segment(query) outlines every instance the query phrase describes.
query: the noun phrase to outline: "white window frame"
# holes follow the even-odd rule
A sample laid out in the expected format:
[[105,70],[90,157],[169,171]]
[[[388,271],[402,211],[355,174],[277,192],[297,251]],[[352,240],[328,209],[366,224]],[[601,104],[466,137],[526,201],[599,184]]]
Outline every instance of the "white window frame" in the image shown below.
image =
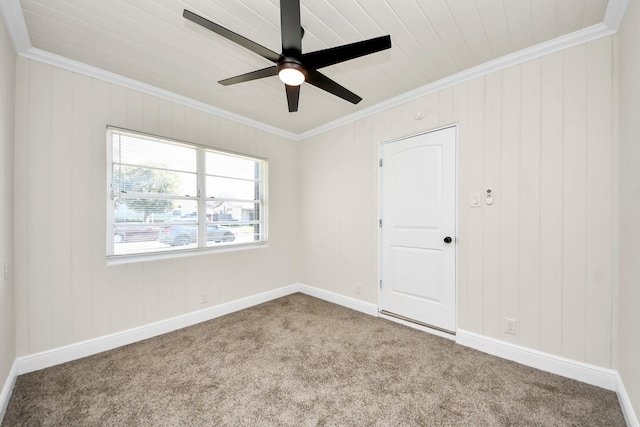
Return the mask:
[[[136,131],[111,126],[107,126],[106,132],[107,162],[107,184],[106,247],[107,259],[110,264],[116,263],[178,257],[201,254],[205,252],[226,252],[267,246],[268,240],[268,210],[267,195],[268,159],[251,155],[224,150],[212,147]],[[196,150],[197,173],[197,196],[189,196],[189,200],[198,200],[198,247],[178,248],[165,251],[161,250],[155,251],[140,252],[129,254],[114,254],[114,226],[115,222],[113,205],[114,195],[112,186],[113,180],[113,140],[112,135],[118,133],[152,141],[189,147]],[[240,221],[244,223],[254,223],[259,225],[259,239],[249,242],[229,242],[222,246],[207,246],[206,232],[207,222],[207,205],[206,176],[213,176],[206,173],[206,152],[253,160],[260,164],[259,188],[260,198],[252,202],[258,202],[260,215],[258,220]],[[176,196],[165,196],[159,198],[176,199]],[[215,198],[224,201],[240,201],[233,199],[227,199]]]

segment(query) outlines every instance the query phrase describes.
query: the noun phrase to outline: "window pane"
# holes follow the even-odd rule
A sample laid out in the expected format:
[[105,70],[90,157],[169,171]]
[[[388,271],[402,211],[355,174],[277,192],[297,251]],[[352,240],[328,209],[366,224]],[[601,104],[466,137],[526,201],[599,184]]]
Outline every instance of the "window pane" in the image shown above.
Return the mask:
[[173,170],[196,173],[196,162],[196,152],[195,148],[174,144],[167,142],[152,141],[142,136],[134,136],[117,133],[113,133],[113,162],[131,165],[141,165],[167,167],[169,164]]
[[236,243],[251,243],[260,240],[261,236],[260,231],[260,224],[245,224],[241,223],[237,225],[230,228],[235,231],[236,237]]
[[198,208],[198,202],[195,200],[175,200],[175,207],[171,213],[171,221],[183,221],[188,219],[191,220],[197,220]]
[[213,197],[218,198],[248,200],[255,200],[258,195],[256,188],[257,187],[257,183],[253,181],[249,181],[230,178],[224,178],[207,176],[206,178],[207,198]]
[[113,167],[113,189],[114,193],[138,193],[159,194],[181,196],[190,196],[195,197],[197,194],[197,175],[193,173],[175,172],[177,171],[149,167],[147,166],[128,166],[115,164]]
[[260,240],[259,224],[251,224],[239,222],[240,223],[222,225],[207,223],[207,247],[222,245],[232,243],[238,244],[243,243],[251,243]]
[[207,246],[211,246],[234,242],[235,242],[236,238],[236,234],[231,227],[215,224],[208,223],[206,227]]
[[[197,230],[197,214],[198,206],[196,200],[175,200],[156,198],[134,199],[135,198],[122,198],[114,200],[113,249],[113,255],[120,255],[155,252],[159,252],[190,247],[197,247],[197,231],[193,234],[192,229]],[[167,228],[174,225],[186,225],[188,229],[186,234],[190,237],[188,241],[172,230],[167,238]]]
[[129,222],[153,222],[159,219],[169,218],[175,202],[173,200],[157,198],[125,198],[121,197],[114,200],[114,220],[116,223]]
[[210,222],[222,224],[227,224],[237,222],[260,221],[260,211],[258,203],[221,202],[209,201],[207,203],[207,221]]
[[[263,219],[261,191],[264,187],[266,161],[237,155],[218,152],[202,147],[114,129],[108,129],[111,158],[109,166],[109,214],[107,255],[129,255],[193,249],[253,242],[266,240],[266,231]],[[205,160],[205,170],[198,170],[201,160]],[[203,210],[204,218],[200,218],[201,203],[206,204]]]
[[259,163],[255,160],[239,157],[228,154],[224,154],[211,152],[206,152],[206,175],[214,175],[245,179],[255,179],[258,177]]
[[197,224],[186,222],[182,223],[178,223],[168,224],[160,228],[160,231],[158,235],[158,241],[170,248],[182,249],[190,247],[197,247],[198,237]]

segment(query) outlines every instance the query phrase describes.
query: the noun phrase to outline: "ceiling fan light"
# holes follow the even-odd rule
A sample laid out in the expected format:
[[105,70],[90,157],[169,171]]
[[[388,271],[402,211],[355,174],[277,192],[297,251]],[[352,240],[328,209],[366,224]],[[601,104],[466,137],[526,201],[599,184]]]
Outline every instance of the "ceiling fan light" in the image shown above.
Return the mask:
[[291,68],[287,67],[281,69],[278,73],[280,80],[287,85],[292,86],[300,86],[305,81],[305,77],[304,73],[300,70],[296,68]]

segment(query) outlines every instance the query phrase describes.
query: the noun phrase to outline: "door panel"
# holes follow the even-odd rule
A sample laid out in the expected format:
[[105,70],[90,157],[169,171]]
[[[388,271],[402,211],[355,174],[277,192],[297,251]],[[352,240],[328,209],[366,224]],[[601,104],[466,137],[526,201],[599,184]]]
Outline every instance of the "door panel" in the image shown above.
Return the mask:
[[[381,278],[380,307],[383,311],[451,332],[455,331],[456,309],[455,268],[455,161],[456,127],[451,127],[382,145],[381,194]],[[448,236],[452,237],[452,242],[448,244],[443,241]]]

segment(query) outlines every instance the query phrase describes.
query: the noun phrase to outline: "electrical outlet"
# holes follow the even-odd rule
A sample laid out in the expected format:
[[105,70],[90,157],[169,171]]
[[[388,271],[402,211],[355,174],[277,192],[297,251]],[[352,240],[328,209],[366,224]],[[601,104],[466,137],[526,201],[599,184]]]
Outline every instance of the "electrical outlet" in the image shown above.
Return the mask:
[[362,295],[362,284],[360,283],[356,283],[356,288],[355,286],[356,294],[357,295]]
[[203,304],[207,304],[208,302],[208,292],[205,291],[201,293],[200,303]]
[[504,321],[504,332],[507,334],[513,335],[517,335],[517,320],[510,318],[505,318]]

